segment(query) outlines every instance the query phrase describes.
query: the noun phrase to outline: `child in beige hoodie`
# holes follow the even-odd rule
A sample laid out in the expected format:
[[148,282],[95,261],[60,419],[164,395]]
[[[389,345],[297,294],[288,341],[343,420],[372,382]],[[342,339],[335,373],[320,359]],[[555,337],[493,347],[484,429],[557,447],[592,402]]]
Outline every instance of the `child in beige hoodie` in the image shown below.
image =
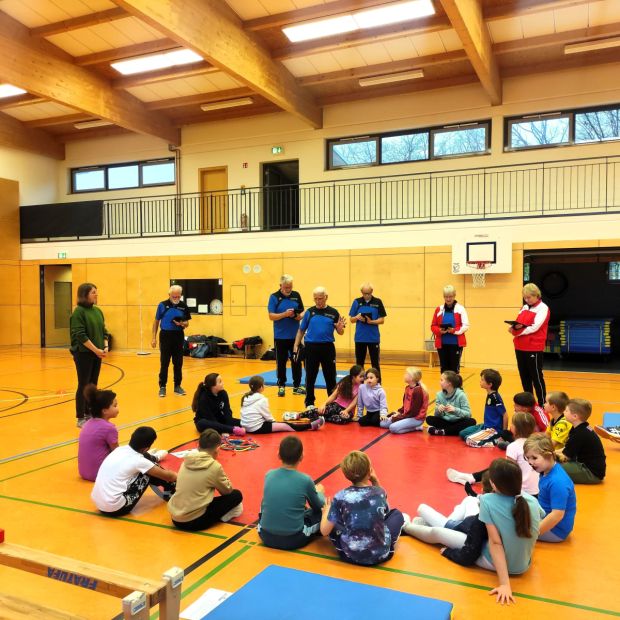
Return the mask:
[[[209,428],[200,434],[198,450],[188,453],[178,473],[176,491],[167,504],[174,525],[180,529],[194,531],[205,529],[219,521],[226,522],[242,513],[242,493],[238,490],[234,489],[217,457],[220,449],[221,435],[213,429]],[[215,490],[219,492],[220,496],[215,496]]]

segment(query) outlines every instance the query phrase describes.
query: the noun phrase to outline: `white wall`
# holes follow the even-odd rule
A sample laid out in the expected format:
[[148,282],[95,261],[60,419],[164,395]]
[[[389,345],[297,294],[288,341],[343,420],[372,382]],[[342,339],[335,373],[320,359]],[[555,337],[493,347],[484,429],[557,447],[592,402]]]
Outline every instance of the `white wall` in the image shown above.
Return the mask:
[[57,172],[60,162],[51,158],[13,149],[5,148],[0,146],[0,171],[3,178],[19,182],[19,205],[26,205],[52,203],[56,201],[57,183],[56,184]]

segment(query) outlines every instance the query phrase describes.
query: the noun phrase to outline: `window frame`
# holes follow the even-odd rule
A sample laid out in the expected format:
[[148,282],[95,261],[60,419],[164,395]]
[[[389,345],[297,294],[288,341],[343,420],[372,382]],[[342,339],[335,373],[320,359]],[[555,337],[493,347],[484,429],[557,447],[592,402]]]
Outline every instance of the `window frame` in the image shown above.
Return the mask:
[[[610,110],[618,110],[620,113],[620,102],[615,104],[609,104],[598,106],[591,106],[580,108],[575,108],[545,111],[516,116],[504,117],[504,133],[503,148],[504,152],[517,152],[531,150],[555,148],[563,148],[573,146],[603,144],[620,141],[620,137],[600,140],[592,140],[580,142],[576,142],[576,130],[577,116],[582,114],[604,112]],[[554,117],[558,118],[567,117],[569,120],[569,141],[556,144],[536,145],[511,147],[511,128],[514,123],[531,119],[553,118]]]
[[[325,171],[333,171],[373,167],[412,164],[427,161],[440,160],[456,158],[485,156],[491,154],[491,144],[492,122],[490,118],[435,126],[413,128],[408,128],[387,132],[330,138],[325,139]],[[433,156],[433,136],[434,132],[456,129],[467,130],[476,127],[485,127],[485,150],[480,152],[474,152],[451,155]],[[393,162],[382,163],[382,139],[391,137],[427,133],[429,149],[427,158]],[[367,141],[375,139],[376,149],[376,162],[369,164],[361,164],[346,166],[334,166],[333,161],[333,145],[351,143],[358,141]]]
[[[164,157],[155,159],[136,161],[114,163],[79,167],[70,169],[70,194],[76,194],[121,191],[129,189],[137,189],[176,185],[176,159],[173,157]],[[118,168],[125,168],[137,165],[138,171],[138,185],[109,188],[109,171]],[[152,183],[145,183],[143,171],[145,167],[156,165],[165,163],[172,163],[174,166],[174,177],[172,182]],[[95,189],[76,189],[76,175],[83,172],[91,172],[94,171],[104,171],[104,187]]]

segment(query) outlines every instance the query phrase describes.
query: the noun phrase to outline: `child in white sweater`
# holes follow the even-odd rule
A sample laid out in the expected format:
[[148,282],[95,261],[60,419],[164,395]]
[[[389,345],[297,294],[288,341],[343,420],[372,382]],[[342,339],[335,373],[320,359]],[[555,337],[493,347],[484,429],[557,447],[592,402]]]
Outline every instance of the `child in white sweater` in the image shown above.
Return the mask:
[[276,422],[270,411],[268,399],[263,395],[264,387],[264,379],[258,375],[250,378],[249,385],[250,390],[241,398],[241,424],[248,433],[261,434],[276,432],[286,432],[312,430],[318,430],[324,423],[324,418],[319,417],[311,422],[303,419],[292,424],[280,422]]

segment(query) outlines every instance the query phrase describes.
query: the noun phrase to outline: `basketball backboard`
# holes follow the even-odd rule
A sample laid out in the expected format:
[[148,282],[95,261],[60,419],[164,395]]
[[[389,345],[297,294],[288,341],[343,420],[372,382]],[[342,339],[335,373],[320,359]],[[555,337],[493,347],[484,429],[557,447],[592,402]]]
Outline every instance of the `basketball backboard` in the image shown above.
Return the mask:
[[477,267],[467,263],[487,263],[485,270],[488,274],[512,272],[512,243],[508,235],[496,231],[488,232],[471,230],[460,233],[459,239],[452,244],[452,274],[470,274],[478,271]]

